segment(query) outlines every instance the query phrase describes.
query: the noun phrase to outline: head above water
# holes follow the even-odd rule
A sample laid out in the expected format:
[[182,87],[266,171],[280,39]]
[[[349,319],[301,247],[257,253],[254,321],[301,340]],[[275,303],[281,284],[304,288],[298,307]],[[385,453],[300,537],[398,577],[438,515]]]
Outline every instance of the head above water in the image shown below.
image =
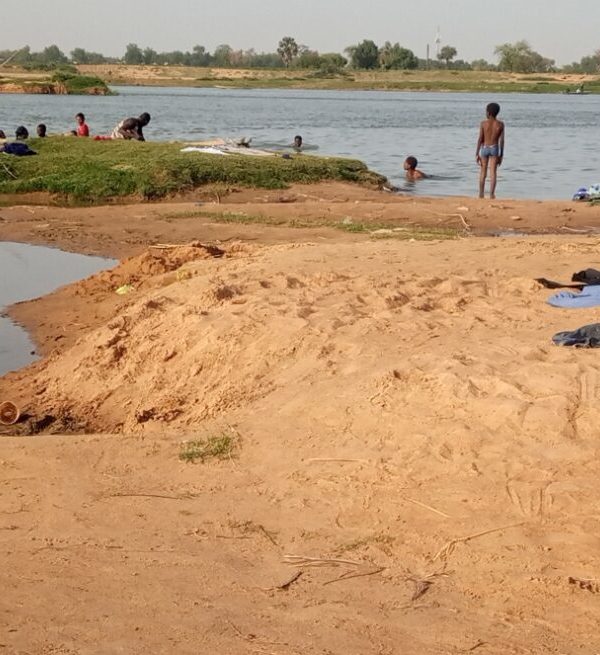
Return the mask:
[[303,142],[302,136],[298,135],[297,134],[294,138],[294,146],[297,147],[301,147]]
[[16,130],[15,133],[16,139],[20,140],[24,140],[29,138],[29,134],[27,129],[23,126],[19,126]]
[[488,104],[486,108],[486,112],[488,117],[496,118],[498,115],[500,111],[500,105],[497,103],[493,102]]
[[85,118],[84,114],[80,112],[75,115],[76,122],[80,125],[83,125],[85,122]]
[[151,119],[151,117],[149,113],[145,112],[139,116],[139,120],[143,126],[144,126],[148,125]]
[[47,128],[45,124],[39,124],[36,129],[37,136],[41,138],[47,137],[46,136]]
[[412,156],[408,156],[405,161],[404,164],[404,170],[414,170],[416,169],[418,165],[418,161],[416,157]]

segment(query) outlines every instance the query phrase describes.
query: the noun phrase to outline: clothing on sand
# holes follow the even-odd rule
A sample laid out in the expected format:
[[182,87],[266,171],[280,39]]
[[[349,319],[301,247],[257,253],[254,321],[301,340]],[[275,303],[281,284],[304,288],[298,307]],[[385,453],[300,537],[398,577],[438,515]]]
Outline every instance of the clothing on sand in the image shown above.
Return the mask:
[[553,342],[557,345],[580,347],[587,347],[591,348],[600,347],[600,323],[597,323],[584,326],[572,331],[565,331],[555,334],[552,338]]
[[571,291],[560,291],[548,298],[547,303],[555,307],[573,309],[578,308],[587,308],[600,306],[600,286],[596,285],[585,286],[579,293]]

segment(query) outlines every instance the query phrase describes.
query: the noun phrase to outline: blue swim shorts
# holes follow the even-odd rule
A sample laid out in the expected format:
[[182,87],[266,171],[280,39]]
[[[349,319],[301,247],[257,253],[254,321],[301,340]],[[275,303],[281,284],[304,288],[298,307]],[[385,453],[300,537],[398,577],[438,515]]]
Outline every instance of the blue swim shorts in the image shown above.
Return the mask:
[[481,147],[480,152],[480,158],[496,157],[500,156],[500,148],[498,144],[491,146],[485,145]]

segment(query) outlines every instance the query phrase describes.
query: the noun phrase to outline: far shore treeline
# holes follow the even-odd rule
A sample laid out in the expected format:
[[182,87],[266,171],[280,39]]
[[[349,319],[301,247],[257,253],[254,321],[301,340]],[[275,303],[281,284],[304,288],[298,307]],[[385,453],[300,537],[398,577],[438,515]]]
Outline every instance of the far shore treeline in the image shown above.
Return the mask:
[[458,58],[459,50],[452,45],[445,45],[434,51],[430,59],[418,58],[413,51],[397,43],[386,42],[380,46],[370,39],[345,48],[344,53],[321,53],[297,42],[293,37],[286,36],[281,39],[275,52],[257,52],[253,49],[237,50],[226,44],[218,46],[213,52],[198,44],[188,51],[159,52],[149,47],[144,48],[132,43],[127,46],[121,58],[109,57],[77,47],[67,55],[56,45],[51,45],[38,52],[33,52],[28,45],[16,50],[0,50],[0,65],[17,65],[32,70],[51,70],[70,65],[101,64],[156,65],[189,66],[200,67],[274,69],[280,68],[313,69],[331,73],[342,73],[345,69],[382,70],[439,69],[494,71],[522,73],[540,73],[557,72],[589,74],[600,73],[600,49],[567,66],[557,67],[554,60],[543,56],[534,50],[527,41],[500,44],[495,47],[496,63],[480,59],[469,62]]

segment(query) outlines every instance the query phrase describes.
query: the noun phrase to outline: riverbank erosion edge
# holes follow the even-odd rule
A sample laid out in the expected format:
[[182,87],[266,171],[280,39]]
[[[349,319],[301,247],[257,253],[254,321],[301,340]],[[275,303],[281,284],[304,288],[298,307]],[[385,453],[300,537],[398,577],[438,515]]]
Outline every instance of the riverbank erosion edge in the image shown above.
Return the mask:
[[[40,321],[57,321],[55,349],[44,361],[0,379],[0,398],[13,398],[31,427],[72,436],[3,438],[2,542],[6,555],[0,578],[10,611],[3,643],[9,651],[73,651],[126,648],[157,652],[176,643],[181,653],[265,651],[282,642],[292,655],[313,651],[370,652],[375,634],[381,651],[426,655],[486,649],[490,653],[585,650],[597,635],[596,580],[600,559],[595,521],[600,467],[596,453],[600,367],[591,353],[552,346],[550,335],[576,322],[593,322],[596,309],[580,309],[575,320],[545,303],[547,292],[532,279],[539,274],[561,281],[594,260],[599,236],[375,241],[365,235],[336,232],[337,238],[307,240],[305,231],[288,229],[287,243],[200,240],[180,245],[158,244],[122,261],[119,266],[57,292]],[[76,613],[64,612],[65,601],[82,608]],[[165,226],[175,241],[176,221]]]
[[386,182],[386,178],[368,169],[365,164],[357,160],[299,154],[274,154],[270,156],[254,156],[239,154],[222,155],[199,152],[180,152],[184,144],[113,140],[101,141],[68,137],[54,137],[31,140],[31,147],[37,152],[37,156],[4,158],[0,173],[0,194],[18,194],[46,192],[67,203],[72,202],[96,204],[114,200],[158,200],[189,192],[207,185],[221,185],[223,195],[234,186],[274,189],[284,189],[292,183],[311,183],[326,180],[346,181],[373,187],[382,187]]
[[0,94],[72,95],[109,95],[113,93],[102,79],[96,76],[88,75],[79,75],[67,73],[56,73],[51,77],[47,75],[28,79],[21,76],[0,76]]

